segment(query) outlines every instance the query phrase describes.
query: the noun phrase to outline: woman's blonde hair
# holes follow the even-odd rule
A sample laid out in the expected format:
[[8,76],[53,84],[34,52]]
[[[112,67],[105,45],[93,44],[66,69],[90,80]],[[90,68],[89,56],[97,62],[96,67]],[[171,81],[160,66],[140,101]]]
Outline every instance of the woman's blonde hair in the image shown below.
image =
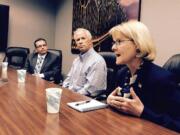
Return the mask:
[[119,34],[121,34],[134,42],[134,43],[137,47],[137,57],[140,57],[146,59],[150,61],[153,61],[155,59],[156,55],[156,51],[154,43],[150,33],[147,27],[142,23],[135,20],[130,20],[132,21],[125,22],[112,28],[109,32],[112,36],[113,37],[118,37]]

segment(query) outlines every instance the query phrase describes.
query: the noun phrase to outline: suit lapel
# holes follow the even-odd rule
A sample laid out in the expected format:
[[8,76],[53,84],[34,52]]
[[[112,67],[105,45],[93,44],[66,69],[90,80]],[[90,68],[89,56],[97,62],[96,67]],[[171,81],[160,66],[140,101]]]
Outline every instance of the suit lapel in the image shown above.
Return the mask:
[[34,70],[36,65],[37,59],[37,55],[38,57],[37,53],[35,53],[32,60],[32,66]]
[[49,59],[48,56],[49,58],[49,54],[48,52],[44,59],[41,69],[40,73],[41,71],[42,73],[44,69],[46,64],[47,64]]

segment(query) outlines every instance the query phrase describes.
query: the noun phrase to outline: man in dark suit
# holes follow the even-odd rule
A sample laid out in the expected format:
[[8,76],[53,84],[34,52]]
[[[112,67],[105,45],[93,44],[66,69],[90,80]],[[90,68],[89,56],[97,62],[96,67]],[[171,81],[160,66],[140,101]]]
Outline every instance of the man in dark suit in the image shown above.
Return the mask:
[[38,76],[46,80],[51,81],[57,81],[55,82],[59,81],[55,79],[59,76],[60,76],[60,65],[59,60],[60,62],[60,57],[50,52],[48,52],[48,48],[46,40],[42,38],[38,38],[38,39],[34,41],[35,51],[34,53],[30,54],[30,55],[27,60],[25,65],[25,69],[31,74]]

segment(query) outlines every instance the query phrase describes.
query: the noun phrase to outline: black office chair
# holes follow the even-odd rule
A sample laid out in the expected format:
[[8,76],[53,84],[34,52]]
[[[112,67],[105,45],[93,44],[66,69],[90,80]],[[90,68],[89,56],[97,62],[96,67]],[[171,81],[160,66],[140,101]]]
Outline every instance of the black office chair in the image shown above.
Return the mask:
[[164,68],[169,71],[173,73],[175,75],[177,84],[180,86],[180,54],[176,54],[174,55],[167,60],[167,62],[163,65],[163,69]]
[[8,62],[8,66],[13,68],[15,69],[19,69],[24,68],[27,57],[30,51],[29,52],[29,48],[19,47],[8,47],[6,50],[5,56],[3,61],[6,62],[4,61]]
[[61,50],[53,49],[48,49],[48,52],[50,52],[54,54],[59,56],[60,58],[59,65],[60,63],[60,73],[55,76],[54,80],[56,84],[58,84],[62,85],[63,80],[62,71],[62,51]]
[[104,94],[106,95],[106,98],[115,88],[115,80],[116,74],[118,70],[119,69],[123,66],[116,65],[116,57],[114,53],[112,52],[99,52],[99,53],[104,59],[106,63],[107,67],[107,88]]

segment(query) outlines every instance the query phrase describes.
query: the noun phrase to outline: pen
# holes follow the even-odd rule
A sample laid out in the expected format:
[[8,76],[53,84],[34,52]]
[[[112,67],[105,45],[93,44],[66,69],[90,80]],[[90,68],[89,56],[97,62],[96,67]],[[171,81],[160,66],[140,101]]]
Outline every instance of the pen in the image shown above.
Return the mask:
[[92,100],[87,100],[85,101],[80,102],[76,104],[74,105],[77,106],[88,103]]

